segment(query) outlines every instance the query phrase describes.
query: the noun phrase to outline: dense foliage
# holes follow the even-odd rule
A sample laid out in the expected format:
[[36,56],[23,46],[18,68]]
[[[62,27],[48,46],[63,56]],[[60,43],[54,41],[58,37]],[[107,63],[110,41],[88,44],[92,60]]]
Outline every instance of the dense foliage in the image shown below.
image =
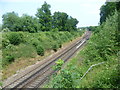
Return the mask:
[[101,24],[106,21],[106,20],[108,16],[113,14],[116,8],[118,11],[120,8],[120,1],[118,2],[107,2],[103,5],[101,6],[100,11],[100,24]]
[[13,12],[9,12],[5,14],[2,16],[3,20],[3,27],[1,28],[5,29],[8,28],[10,32],[11,31],[21,31],[33,33],[43,31],[77,31],[76,24],[77,26],[78,22],[77,19],[70,17],[72,16],[67,15],[67,13],[61,12],[56,12],[52,15],[51,16],[51,12],[50,8],[51,6],[45,2],[44,3],[42,6],[42,7],[37,9],[37,13],[34,15],[37,17],[33,17],[25,14],[23,14],[20,18],[17,13]]
[[20,32],[6,32],[2,34],[2,49],[3,55],[3,59],[2,63],[4,67],[5,66],[10,63],[17,59],[17,58],[21,58],[25,57],[27,58],[34,57],[38,55],[44,56],[46,50],[52,50],[56,51],[60,48],[61,48],[63,43],[70,41],[75,38],[83,34],[81,33],[83,32],[69,32],[65,31],[63,32],[44,32],[36,33]]

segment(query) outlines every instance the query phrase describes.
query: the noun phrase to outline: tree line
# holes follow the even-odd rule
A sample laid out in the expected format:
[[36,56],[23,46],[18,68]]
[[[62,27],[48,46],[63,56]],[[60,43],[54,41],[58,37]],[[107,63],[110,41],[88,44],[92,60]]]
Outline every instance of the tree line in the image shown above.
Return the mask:
[[76,25],[78,24],[78,20],[77,19],[70,16],[63,12],[56,12],[52,15],[50,10],[51,6],[45,2],[44,3],[42,6],[42,7],[37,9],[37,14],[36,12],[35,17],[27,15],[28,14],[24,14],[20,17],[19,18],[18,14],[13,11],[14,12],[9,12],[3,15],[2,18],[3,23],[2,28],[4,30],[15,31],[15,32],[20,31],[28,32],[33,33],[41,31],[75,31],[77,30]]
[[120,1],[118,2],[105,2],[105,4],[101,6],[100,11],[100,24],[101,24],[106,21],[107,17],[113,15],[115,11],[116,10],[120,12]]
[[[120,12],[120,1],[118,2],[105,2],[105,4],[103,4],[100,8],[100,17],[99,24],[101,25],[97,26],[91,26],[87,27],[90,31],[99,32],[99,29],[96,28],[98,27],[106,22],[107,18],[108,18],[113,15],[114,15],[115,10],[116,11],[119,12],[118,15]],[[120,23],[120,19],[119,21],[120,18],[119,16],[120,16],[119,14],[118,17],[118,24]],[[120,30],[120,26],[119,24],[118,27]]]

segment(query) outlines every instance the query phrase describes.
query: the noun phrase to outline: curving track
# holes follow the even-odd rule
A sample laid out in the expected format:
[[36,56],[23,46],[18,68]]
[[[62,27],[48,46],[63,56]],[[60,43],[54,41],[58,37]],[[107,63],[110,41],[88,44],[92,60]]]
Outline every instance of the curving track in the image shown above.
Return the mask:
[[86,31],[85,34],[82,39],[78,41],[71,45],[70,46],[70,47],[64,49],[64,51],[60,52],[57,56],[53,56],[55,57],[50,59],[52,60],[48,60],[42,64],[42,65],[35,68],[31,71],[22,76],[16,80],[3,87],[3,89],[9,89],[7,88],[11,89],[9,88],[13,89],[20,88],[18,89],[25,88],[37,88],[41,86],[48,78],[50,76],[55,72],[57,72],[52,70],[54,69],[50,68],[54,65],[55,65],[55,61],[58,61],[56,60],[61,59],[65,61],[69,60],[79,49],[89,38],[91,34],[91,32],[90,31]]

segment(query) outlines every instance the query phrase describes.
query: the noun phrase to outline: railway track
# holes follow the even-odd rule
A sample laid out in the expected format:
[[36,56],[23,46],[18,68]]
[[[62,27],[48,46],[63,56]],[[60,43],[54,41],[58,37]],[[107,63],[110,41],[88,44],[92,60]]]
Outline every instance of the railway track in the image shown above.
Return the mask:
[[54,73],[57,71],[55,71],[51,68],[54,64],[55,66],[55,61],[57,61],[59,59],[65,60],[63,61],[65,62],[69,59],[75,54],[78,49],[79,51],[79,49],[89,38],[91,33],[90,31],[86,31],[86,32],[82,39],[78,41],[71,45],[69,46],[71,47],[66,48],[56,56],[53,57],[55,58],[49,58],[52,60],[48,60],[41,65],[35,68],[29,72],[19,78],[5,86],[2,88],[5,90],[9,88],[10,89],[14,89],[19,88],[19,89],[23,88],[21,89],[26,88],[37,88],[41,86],[48,78],[50,76]]

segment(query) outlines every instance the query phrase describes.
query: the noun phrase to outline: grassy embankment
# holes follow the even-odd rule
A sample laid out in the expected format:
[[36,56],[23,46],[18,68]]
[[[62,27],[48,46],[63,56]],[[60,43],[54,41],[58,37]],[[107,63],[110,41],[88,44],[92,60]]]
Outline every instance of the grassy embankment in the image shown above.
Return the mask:
[[[105,23],[98,27],[94,31],[87,45],[80,51],[78,55],[71,60],[65,67],[64,69],[61,69],[57,75],[53,75],[53,77],[48,84],[47,84],[43,87],[52,88],[120,88],[119,79],[120,81],[120,74],[119,69],[120,71],[119,61],[120,51],[119,53],[120,47],[118,47],[119,41],[118,36],[120,35],[118,32],[118,15],[115,11],[115,14],[107,19]],[[80,80],[81,78],[91,65],[101,63],[99,62],[104,62],[104,64],[99,65],[92,68],[86,75],[82,80]]]
[[63,44],[69,42],[78,37],[82,35],[83,32],[41,32],[37,33],[19,32],[6,32],[2,33],[2,47],[1,45],[0,49],[2,49],[3,55],[2,63],[3,69],[3,75],[2,79],[4,79],[16,73],[16,71],[22,68],[24,68],[29,65],[31,65],[40,60],[41,60],[47,56],[55,52],[60,48],[61,48]]

